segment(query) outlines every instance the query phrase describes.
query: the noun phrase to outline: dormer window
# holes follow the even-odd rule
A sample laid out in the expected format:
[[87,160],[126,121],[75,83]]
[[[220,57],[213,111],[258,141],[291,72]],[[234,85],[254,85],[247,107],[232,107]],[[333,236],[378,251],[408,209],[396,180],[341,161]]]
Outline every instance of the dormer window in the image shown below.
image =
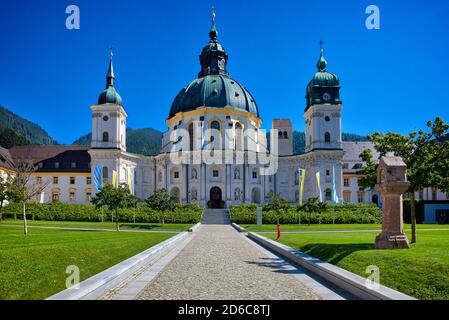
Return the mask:
[[74,169],[77,167],[77,163],[76,162],[72,162],[71,164],[71,168]]
[[55,162],[54,165],[55,169],[59,169],[60,167],[60,163],[59,162]]

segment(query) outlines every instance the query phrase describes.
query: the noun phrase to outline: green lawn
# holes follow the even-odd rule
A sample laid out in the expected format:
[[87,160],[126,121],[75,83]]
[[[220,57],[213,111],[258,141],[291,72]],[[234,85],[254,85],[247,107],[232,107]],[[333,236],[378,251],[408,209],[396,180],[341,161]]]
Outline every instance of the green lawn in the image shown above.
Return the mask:
[[[309,225],[305,224],[282,224],[281,227],[281,231],[292,231],[299,230],[297,231],[314,230],[367,230],[376,229],[381,230],[381,224],[313,224]],[[244,228],[249,231],[276,231],[276,224],[270,224],[259,226],[252,224],[241,224],[240,226]],[[449,225],[427,224],[417,224],[417,229],[449,229]],[[404,228],[406,230],[410,230],[410,225],[405,223]]]
[[18,227],[0,227],[0,299],[43,299],[64,289],[67,275],[65,271],[67,266],[74,265],[79,266],[81,281],[104,270],[173,236],[173,233],[143,233],[66,230],[30,228],[29,234],[26,238]]
[[[378,266],[380,271],[380,279],[382,284],[420,299],[449,299],[449,231],[438,231],[422,230],[417,232],[418,242],[409,249],[397,250],[374,250],[374,240],[378,232],[344,233],[285,233],[280,240],[284,244],[365,277],[369,276],[365,272],[367,266],[372,265]],[[270,238],[275,240],[275,234],[263,234]]]
[[[73,227],[92,228],[96,228],[115,229],[116,227],[115,223],[109,222],[89,222],[67,221],[37,221],[28,220],[28,224],[30,227],[35,226],[42,226],[65,227]],[[132,229],[151,230],[184,231],[190,228],[193,224],[179,224],[137,223],[136,224],[130,223],[120,223],[120,229]],[[0,226],[3,225],[18,225],[23,226],[23,221],[21,220],[7,219],[0,222]]]

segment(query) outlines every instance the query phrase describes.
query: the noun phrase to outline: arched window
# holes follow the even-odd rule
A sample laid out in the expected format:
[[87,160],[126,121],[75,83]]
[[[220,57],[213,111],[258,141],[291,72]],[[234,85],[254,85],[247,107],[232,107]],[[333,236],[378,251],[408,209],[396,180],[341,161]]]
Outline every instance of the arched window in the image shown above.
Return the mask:
[[103,142],[109,142],[109,134],[106,130],[104,133],[103,131]]
[[[212,121],[211,124],[211,133],[210,142],[212,143],[217,139],[215,138],[220,136],[220,123],[217,121]],[[214,147],[216,146],[216,143],[215,143],[211,146]]]
[[103,170],[103,180],[106,181],[110,178],[109,177],[108,167],[104,166],[102,172]]
[[331,188],[330,190],[329,188],[325,190],[325,201],[331,201],[332,199],[332,193]]
[[282,139],[283,135],[282,136],[282,131],[279,131],[278,134],[279,139]]
[[161,182],[162,182],[162,173],[163,172],[159,171],[158,176],[158,181]]
[[331,141],[331,137],[329,132],[326,132],[324,136],[325,143],[330,143]]
[[243,147],[243,141],[242,126],[240,123],[236,123],[235,128],[235,150],[240,151],[242,151]]
[[188,128],[189,136],[189,150],[192,151],[194,147],[194,128],[193,123],[191,123]]
[[284,131],[283,134],[283,138],[286,139],[288,138],[288,135],[286,131]]

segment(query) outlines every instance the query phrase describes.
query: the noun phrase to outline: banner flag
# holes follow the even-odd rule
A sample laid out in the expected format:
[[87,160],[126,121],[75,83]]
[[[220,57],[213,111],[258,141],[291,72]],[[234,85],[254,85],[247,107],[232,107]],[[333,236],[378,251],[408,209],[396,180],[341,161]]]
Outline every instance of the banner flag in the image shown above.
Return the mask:
[[305,180],[306,170],[301,168],[299,168],[298,172],[298,176],[300,187],[300,191],[299,195],[300,201],[300,205],[304,204],[303,203],[304,184]]
[[130,193],[133,194],[134,194],[133,191],[133,180],[132,169],[131,167],[127,167],[127,182],[129,189]]
[[336,179],[335,170],[335,166],[333,166],[333,201],[335,204],[339,204],[340,202],[339,198],[337,194],[336,185]]
[[102,177],[103,173],[102,172],[102,168],[98,165],[97,165],[94,171],[94,182],[96,190],[96,192],[99,192],[102,187]]
[[113,170],[113,179],[112,183],[115,188],[117,188],[117,181],[118,175],[117,171]]
[[320,202],[323,202],[322,197],[321,185],[320,180],[320,172],[316,172],[316,177],[317,183],[319,194],[319,198]]

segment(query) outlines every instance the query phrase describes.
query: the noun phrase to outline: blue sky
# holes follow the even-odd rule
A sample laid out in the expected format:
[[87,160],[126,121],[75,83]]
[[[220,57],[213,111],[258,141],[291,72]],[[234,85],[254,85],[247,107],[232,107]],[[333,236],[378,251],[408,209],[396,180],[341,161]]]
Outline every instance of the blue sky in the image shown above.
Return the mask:
[[[265,129],[270,127],[272,118],[291,117],[295,129],[304,130],[305,87],[316,70],[315,64],[319,56],[319,39],[324,40],[328,70],[339,75],[342,83],[343,117],[343,131],[361,134],[392,131],[404,133],[424,126],[426,121],[441,116],[449,121],[448,95],[449,53],[449,1],[363,0],[322,1],[279,0],[183,0],[145,1],[141,0],[35,1],[11,0],[0,3],[0,104],[39,124],[61,143],[69,143],[91,130],[90,106],[95,103],[105,84],[109,47],[113,47],[117,87],[129,116],[127,125],[134,128],[151,127],[165,131],[165,122],[172,101],[181,88],[195,78],[200,68],[198,56],[208,39],[211,6],[215,5],[219,40],[230,55],[228,67],[232,77],[244,84],[257,100]],[[381,30],[365,29],[365,8],[371,4],[378,5],[381,13]],[[81,30],[67,30],[65,8],[70,4],[78,4],[81,14]]]

